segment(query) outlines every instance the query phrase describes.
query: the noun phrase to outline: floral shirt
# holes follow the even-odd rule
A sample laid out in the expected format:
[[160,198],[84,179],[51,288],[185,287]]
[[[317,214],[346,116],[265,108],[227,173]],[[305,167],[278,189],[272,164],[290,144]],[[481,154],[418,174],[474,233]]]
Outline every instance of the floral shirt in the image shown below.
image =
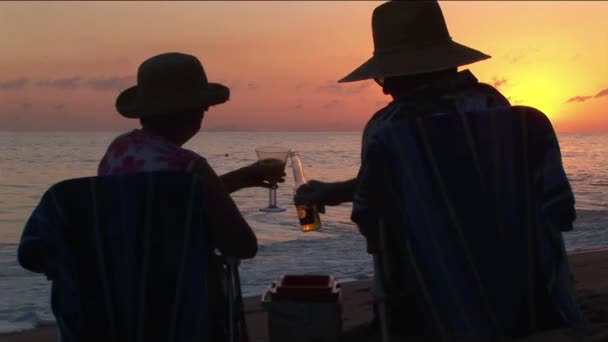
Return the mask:
[[101,161],[98,168],[98,175],[110,175],[130,173],[162,171],[180,171],[191,172],[196,161],[205,159],[203,157],[192,151],[180,147],[162,137],[137,129],[133,130],[133,131],[120,135],[111,143]]

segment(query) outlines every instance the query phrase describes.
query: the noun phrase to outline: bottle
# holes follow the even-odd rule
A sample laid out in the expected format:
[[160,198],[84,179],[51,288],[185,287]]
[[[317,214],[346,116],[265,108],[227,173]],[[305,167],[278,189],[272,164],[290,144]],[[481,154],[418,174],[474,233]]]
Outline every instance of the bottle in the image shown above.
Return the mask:
[[[316,230],[322,227],[317,207],[315,204],[310,205],[296,204],[296,209],[302,232],[307,232]],[[297,151],[292,151],[290,154],[294,178],[295,188],[296,190],[302,185],[306,183],[302,164]]]

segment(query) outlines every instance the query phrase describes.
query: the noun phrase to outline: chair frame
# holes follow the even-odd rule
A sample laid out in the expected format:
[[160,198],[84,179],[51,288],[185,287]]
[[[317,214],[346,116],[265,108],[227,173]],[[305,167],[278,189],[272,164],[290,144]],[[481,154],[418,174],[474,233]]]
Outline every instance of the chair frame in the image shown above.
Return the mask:
[[381,218],[378,223],[378,244],[375,255],[373,253],[374,274],[372,290],[372,294],[374,301],[377,305],[378,313],[378,320],[381,336],[381,342],[390,342],[390,333],[389,329],[390,325],[390,319],[387,306],[387,295],[385,281],[387,278],[388,272],[385,266],[386,257],[384,248],[386,245],[386,235],[384,222]]
[[235,257],[224,256],[223,263],[225,267],[224,271],[225,283],[225,289],[228,303],[227,304],[228,308],[227,312],[228,316],[228,342],[250,342],[245,317],[244,306],[240,283],[240,277],[238,269],[241,260]]

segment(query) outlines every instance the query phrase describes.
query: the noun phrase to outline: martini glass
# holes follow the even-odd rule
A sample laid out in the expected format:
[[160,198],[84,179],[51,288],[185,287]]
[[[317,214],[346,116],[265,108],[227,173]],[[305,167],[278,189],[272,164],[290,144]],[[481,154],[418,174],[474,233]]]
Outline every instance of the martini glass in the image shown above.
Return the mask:
[[[256,153],[261,164],[271,167],[275,167],[281,171],[284,171],[288,155],[290,151],[288,148],[277,146],[265,146],[263,147],[259,147],[255,149]],[[259,209],[260,211],[273,213],[286,211],[286,209],[277,206],[276,199],[277,180],[275,181],[269,180],[271,186],[269,189],[269,203],[267,207]]]

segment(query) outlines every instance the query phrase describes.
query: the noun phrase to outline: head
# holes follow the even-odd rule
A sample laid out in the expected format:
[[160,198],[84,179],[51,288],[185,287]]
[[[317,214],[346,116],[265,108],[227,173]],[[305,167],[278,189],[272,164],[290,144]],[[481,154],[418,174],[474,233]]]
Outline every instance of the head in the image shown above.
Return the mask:
[[200,61],[194,56],[181,53],[166,53],[149,58],[140,65],[137,75],[137,85],[127,89],[120,94],[116,101],[116,107],[119,113],[128,118],[139,118],[143,129],[163,136],[181,145],[193,136],[200,130],[203,114],[211,106],[226,102],[229,98],[229,89],[222,84],[208,82],[206,74]]
[[383,89],[384,94],[395,96],[399,94],[409,93],[423,86],[446,78],[457,73],[457,68],[450,68],[448,69],[432,72],[411,75],[399,76],[392,76],[384,79],[380,78],[375,78],[376,83],[380,85]]
[[459,67],[489,58],[486,54],[453,41],[449,33],[440,7],[437,1],[389,1],[382,4],[375,9],[372,16],[372,31],[374,47],[373,57],[338,82],[350,82],[371,79],[383,80],[387,90],[397,87],[407,87],[414,86],[430,78],[434,78],[446,72],[452,72]]
[[208,109],[208,106],[200,109],[182,111],[163,115],[147,116],[139,118],[140,124],[144,130],[166,138],[176,144],[181,146],[199,132],[201,127],[204,114]]

